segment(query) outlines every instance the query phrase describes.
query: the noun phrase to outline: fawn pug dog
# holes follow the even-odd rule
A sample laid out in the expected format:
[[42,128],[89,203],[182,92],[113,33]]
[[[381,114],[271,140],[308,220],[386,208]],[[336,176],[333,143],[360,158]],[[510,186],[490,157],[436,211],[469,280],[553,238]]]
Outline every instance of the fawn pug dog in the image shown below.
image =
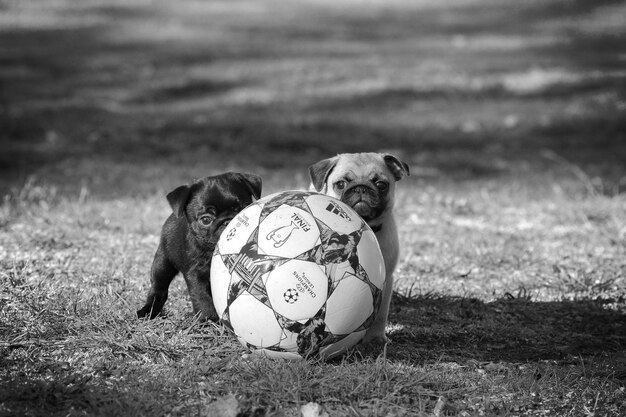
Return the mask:
[[262,180],[255,174],[227,172],[219,175],[207,177],[196,181],[189,185],[181,185],[167,195],[167,199],[173,211],[163,226],[159,245],[154,257],[151,270],[151,286],[145,304],[137,313],[138,317],[155,318],[161,311],[168,297],[168,289],[171,282],[180,271],[183,275],[191,298],[194,315],[198,314],[201,320],[218,320],[213,304],[210,283],[210,269],[213,252],[220,236],[226,226],[242,209],[261,196]]
[[364,338],[364,343],[375,343],[386,342],[385,330],[393,287],[393,275],[399,255],[399,241],[393,213],[395,198],[395,183],[410,174],[408,165],[392,155],[380,153],[345,153],[318,162],[310,166],[311,190],[323,193],[337,198],[350,206],[365,220],[375,233],[384,259],[386,276],[380,309]]

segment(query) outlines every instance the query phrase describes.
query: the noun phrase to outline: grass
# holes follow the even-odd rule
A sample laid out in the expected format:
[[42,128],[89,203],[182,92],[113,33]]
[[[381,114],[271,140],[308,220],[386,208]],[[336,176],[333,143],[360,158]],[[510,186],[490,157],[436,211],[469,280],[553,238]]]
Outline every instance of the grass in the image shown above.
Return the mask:
[[[181,278],[175,281],[166,319],[139,322],[133,315],[147,288],[147,272],[158,237],[159,220],[167,214],[167,207],[160,195],[143,199],[129,197],[110,201],[93,197],[67,198],[33,183],[8,203],[10,215],[2,234],[2,383],[1,411],[11,414],[123,414],[128,415],[210,413],[218,400],[235,407],[242,415],[295,414],[307,402],[321,403],[331,415],[429,415],[440,401],[443,415],[485,414],[578,414],[617,415],[624,410],[625,344],[623,238],[617,247],[619,228],[591,225],[584,228],[588,241],[565,246],[557,253],[533,248],[539,232],[542,248],[577,241],[568,234],[585,224],[579,214],[589,207],[601,207],[607,218],[624,227],[622,196],[553,197],[513,210],[492,197],[486,207],[510,213],[495,218],[492,231],[474,231],[486,209],[468,206],[482,200],[476,191],[446,193],[443,187],[404,206],[421,212],[418,219],[402,215],[402,242],[409,249],[398,271],[398,281],[388,333],[392,341],[382,357],[373,352],[357,353],[332,363],[282,362],[241,356],[246,352],[219,326],[197,324],[190,315],[190,307]],[[561,208],[537,224],[533,205],[550,206],[559,200]],[[418,191],[404,188],[400,199],[409,199]],[[514,229],[507,216],[515,217],[525,233]],[[592,245],[597,253],[579,258]],[[559,224],[565,232],[554,232]],[[509,195],[504,200],[515,206]]]
[[[317,403],[332,416],[619,415],[626,413],[626,207],[624,57],[623,2],[546,1],[507,6],[488,0],[437,2],[330,2],[326,1],[186,2],[99,1],[81,2],[0,2],[0,148],[0,415],[300,415],[306,403]],[[165,319],[138,321],[134,314],[146,295],[149,269],[161,224],[170,212],[163,195],[174,187],[196,177],[231,169],[257,172],[264,177],[264,193],[307,186],[306,166],[336,152],[389,149],[411,165],[413,175],[399,183],[397,213],[402,249],[387,334],[392,341],[383,352],[357,351],[329,363],[274,361],[252,357],[220,326],[195,322],[182,278],[174,281]]]

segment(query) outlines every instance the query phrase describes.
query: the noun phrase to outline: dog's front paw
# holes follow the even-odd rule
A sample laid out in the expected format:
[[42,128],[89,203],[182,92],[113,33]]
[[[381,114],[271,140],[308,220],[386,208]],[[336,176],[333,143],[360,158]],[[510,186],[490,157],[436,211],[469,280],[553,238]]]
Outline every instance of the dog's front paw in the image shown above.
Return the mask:
[[195,315],[197,318],[199,323],[206,324],[219,322],[219,318],[216,314],[212,315],[207,315],[203,313],[199,313]]
[[208,304],[204,304],[199,308],[194,308],[194,315],[200,323],[204,323],[217,322],[219,321],[219,317],[215,309],[212,305]]
[[137,317],[141,319],[145,318],[149,318],[151,320],[155,318],[161,314],[161,309],[157,310],[155,310],[154,306],[151,304],[146,304],[145,306],[136,312],[137,313]]
[[386,345],[392,341],[383,334],[381,335],[367,335],[357,346],[357,350],[364,356],[377,356],[384,352]]

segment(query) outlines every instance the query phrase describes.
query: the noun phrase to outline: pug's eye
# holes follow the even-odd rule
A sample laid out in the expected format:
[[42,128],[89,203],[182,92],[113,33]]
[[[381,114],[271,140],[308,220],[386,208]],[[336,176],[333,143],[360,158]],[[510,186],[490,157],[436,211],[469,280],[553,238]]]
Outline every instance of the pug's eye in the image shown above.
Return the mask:
[[335,182],[335,188],[340,191],[344,190],[347,184],[346,181],[342,180]]
[[205,215],[201,215],[198,219],[198,223],[203,227],[207,227],[211,225],[215,218],[216,217],[212,214],[203,214]]
[[375,184],[377,188],[381,191],[385,191],[387,190],[389,186],[388,183],[387,183],[383,181],[377,181]]

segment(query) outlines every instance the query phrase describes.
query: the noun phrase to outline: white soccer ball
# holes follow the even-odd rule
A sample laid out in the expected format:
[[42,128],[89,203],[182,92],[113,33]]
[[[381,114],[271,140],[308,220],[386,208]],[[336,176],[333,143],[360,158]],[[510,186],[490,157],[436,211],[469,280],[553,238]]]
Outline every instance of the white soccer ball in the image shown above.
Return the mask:
[[222,323],[233,331],[241,343],[253,352],[272,357],[295,358],[321,357],[327,359],[343,353],[362,339],[379,309],[385,277],[384,262],[375,234],[354,210],[335,198],[314,192],[288,191],[267,196],[244,209],[225,228],[214,252],[211,269],[211,287],[215,307]]

